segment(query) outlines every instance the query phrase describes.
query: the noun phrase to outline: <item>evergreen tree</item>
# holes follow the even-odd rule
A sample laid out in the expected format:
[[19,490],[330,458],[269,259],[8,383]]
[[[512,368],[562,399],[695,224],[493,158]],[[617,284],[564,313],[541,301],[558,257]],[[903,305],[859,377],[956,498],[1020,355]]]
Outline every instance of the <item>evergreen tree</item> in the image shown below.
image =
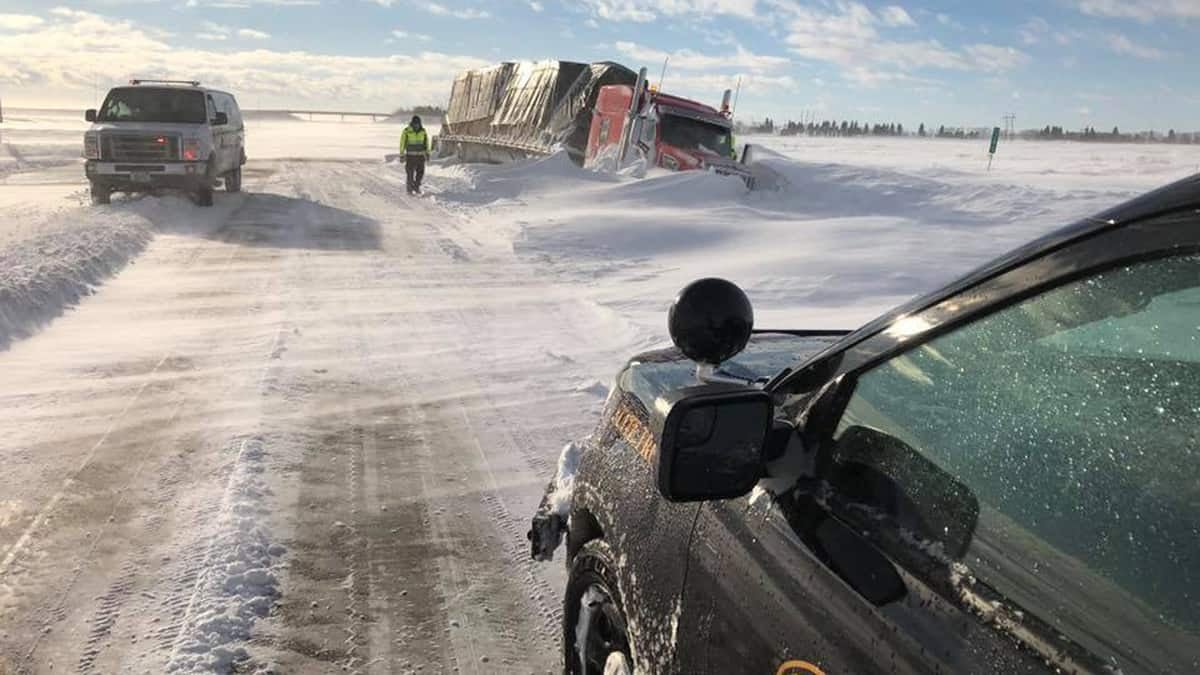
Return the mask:
[[923,122],[919,125],[918,132],[918,136],[922,138],[926,136],[925,126]]

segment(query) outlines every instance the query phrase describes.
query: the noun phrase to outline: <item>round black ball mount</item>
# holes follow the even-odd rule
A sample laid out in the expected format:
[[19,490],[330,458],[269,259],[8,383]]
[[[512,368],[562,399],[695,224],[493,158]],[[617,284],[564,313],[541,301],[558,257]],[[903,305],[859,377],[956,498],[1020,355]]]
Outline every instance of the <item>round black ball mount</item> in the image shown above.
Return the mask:
[[744,292],[735,283],[719,278],[705,278],[691,283],[680,291],[670,308],[668,315],[668,329],[673,342],[685,356],[703,366],[714,367],[741,352],[749,341],[753,328],[753,312],[751,304]]

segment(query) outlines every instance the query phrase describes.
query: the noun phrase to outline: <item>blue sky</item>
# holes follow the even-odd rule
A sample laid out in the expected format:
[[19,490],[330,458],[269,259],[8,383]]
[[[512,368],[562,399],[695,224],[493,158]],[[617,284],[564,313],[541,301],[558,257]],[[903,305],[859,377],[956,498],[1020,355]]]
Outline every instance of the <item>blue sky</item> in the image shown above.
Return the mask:
[[798,119],[805,114],[825,118],[975,126],[997,124],[1005,113],[1015,113],[1019,128],[1047,125],[1200,130],[1200,0],[1060,0],[989,3],[937,1],[875,3],[834,0],[382,0],[101,0],[52,3],[18,0],[0,2],[0,96],[7,104],[84,106],[93,102],[94,91],[134,75],[196,77],[234,89],[246,107],[313,106],[386,111],[403,104],[444,103],[456,71],[497,61],[531,59],[616,60],[631,66],[647,65],[656,77],[666,56],[671,56],[664,89],[714,102],[741,77],[740,118]]

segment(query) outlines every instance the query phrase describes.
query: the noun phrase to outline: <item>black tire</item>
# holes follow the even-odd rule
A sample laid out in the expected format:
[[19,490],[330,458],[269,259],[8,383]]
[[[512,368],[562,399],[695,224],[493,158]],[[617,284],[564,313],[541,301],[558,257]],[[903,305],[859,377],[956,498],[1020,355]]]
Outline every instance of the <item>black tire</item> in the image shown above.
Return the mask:
[[196,204],[202,207],[211,207],[214,203],[214,190],[210,187],[203,187],[197,190],[195,197]]
[[242,183],[242,170],[240,167],[225,174],[224,183],[226,192],[233,193],[237,193],[241,191]]
[[90,196],[92,205],[107,205],[111,203],[111,191],[108,187],[92,182],[90,185]]
[[216,177],[214,170],[214,158],[210,157],[207,163],[204,180],[203,184],[196,190],[195,197],[196,204],[202,207],[209,207],[213,206],[214,200],[213,196]]
[[[627,670],[631,671],[633,662],[623,601],[618,590],[615,558],[606,542],[602,538],[586,543],[577,554],[571,565],[564,601],[563,624],[563,648],[564,672],[570,675],[602,675],[605,671],[605,665],[612,660],[622,660]],[[580,636],[586,641],[581,651],[577,644]]]

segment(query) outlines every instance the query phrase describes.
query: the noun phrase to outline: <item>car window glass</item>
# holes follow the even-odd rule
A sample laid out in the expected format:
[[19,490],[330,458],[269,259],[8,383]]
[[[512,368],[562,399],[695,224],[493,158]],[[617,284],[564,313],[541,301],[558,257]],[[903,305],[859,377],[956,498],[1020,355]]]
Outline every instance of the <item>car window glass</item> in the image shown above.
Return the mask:
[[100,111],[98,118],[100,122],[131,122],[202,123],[204,119],[204,107],[200,92],[185,90],[146,88],[124,88],[111,91]]
[[1189,255],[1122,267],[1049,291],[936,339],[863,374],[835,434],[834,486],[930,551],[956,559],[961,575],[982,581],[1084,645],[1134,671],[1191,668],[1200,652],[1200,295],[1200,256]]
[[236,100],[232,95],[227,95],[227,110],[232,125],[239,128],[243,126],[242,118],[240,113],[240,109],[237,104]]

